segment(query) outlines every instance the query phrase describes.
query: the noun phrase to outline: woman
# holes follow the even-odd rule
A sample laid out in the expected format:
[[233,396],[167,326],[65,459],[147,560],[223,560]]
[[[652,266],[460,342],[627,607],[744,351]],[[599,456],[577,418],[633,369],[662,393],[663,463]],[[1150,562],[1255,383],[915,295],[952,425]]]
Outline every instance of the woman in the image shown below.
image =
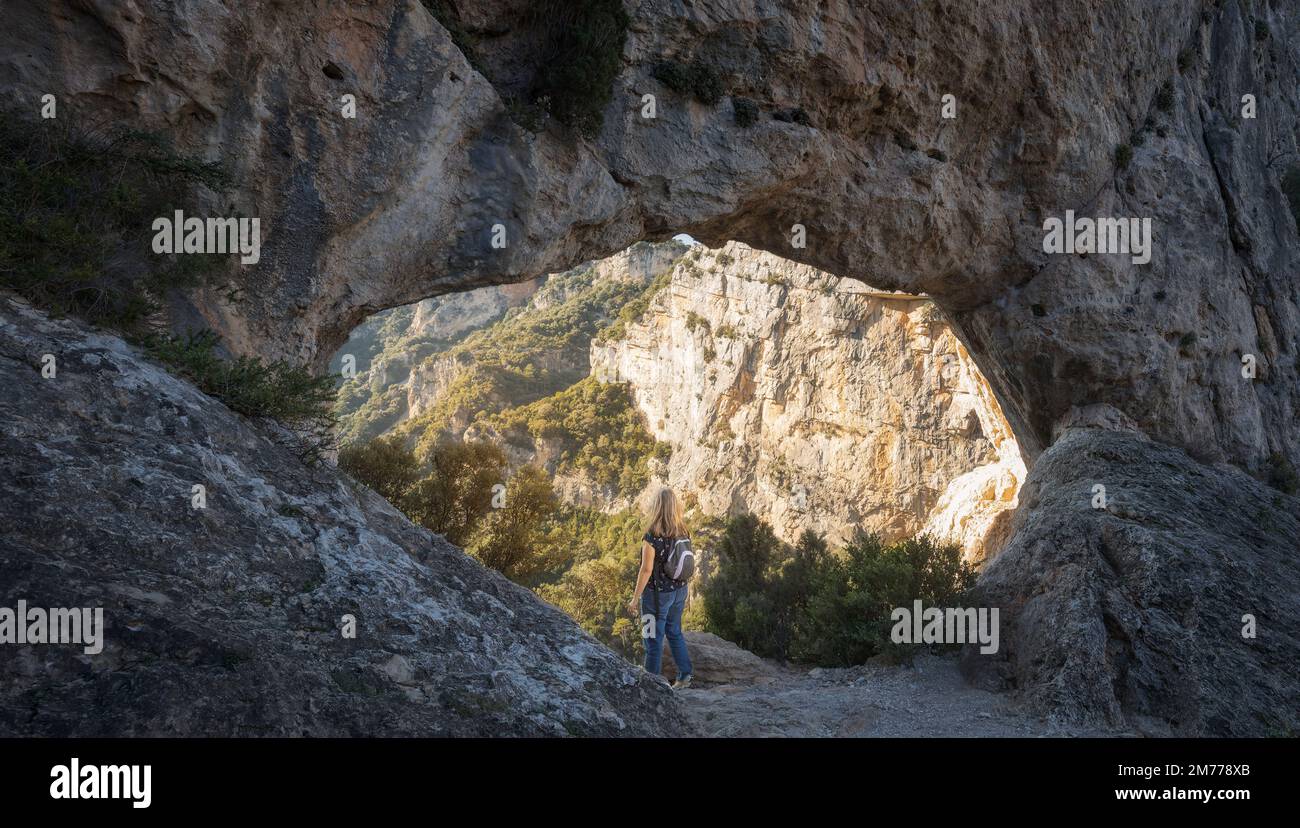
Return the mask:
[[[672,689],[684,689],[691,684],[692,667],[681,627],[681,618],[687,596],[687,585],[683,582],[670,580],[664,576],[659,566],[669,554],[676,539],[690,537],[683,519],[680,503],[669,488],[662,488],[658,494],[650,511],[648,524],[641,548],[641,564],[632,598],[628,605],[629,612],[635,616],[640,612],[643,640],[646,648],[645,669],[653,675],[660,676],[663,641],[666,635],[679,675]],[[645,622],[653,620],[653,628]]]

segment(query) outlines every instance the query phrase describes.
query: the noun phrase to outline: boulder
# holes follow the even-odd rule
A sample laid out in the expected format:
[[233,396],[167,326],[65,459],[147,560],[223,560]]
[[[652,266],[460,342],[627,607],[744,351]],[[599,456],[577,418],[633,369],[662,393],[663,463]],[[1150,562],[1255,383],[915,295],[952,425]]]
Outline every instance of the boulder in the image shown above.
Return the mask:
[[1078,428],[1065,432],[1029,473],[1009,544],[987,567],[978,584],[978,605],[1000,608],[1001,644],[997,655],[981,656],[974,647],[964,652],[963,669],[974,682],[989,689],[1014,689],[1030,710],[1059,719],[1156,735],[1278,736],[1300,731],[1300,499],[1262,484],[1232,466],[1199,464],[1184,452],[1129,431]]
[[[777,670],[772,663],[734,644],[711,633],[699,631],[685,631],[685,635],[694,673],[693,683],[697,681],[703,684],[750,684],[770,681],[776,678]],[[663,664],[663,674],[669,681],[676,680],[677,670],[670,649],[665,641]]]
[[[584,633],[571,619],[438,537],[410,523],[383,499],[326,464],[307,465],[274,433],[238,415],[118,339],[69,320],[56,320],[0,294],[0,524],[0,607],[103,608],[103,650],[92,655],[73,644],[0,645],[0,736],[664,736],[691,732],[668,690]],[[42,377],[46,354],[55,357],[56,374]],[[195,486],[203,486],[204,508],[195,508]]]

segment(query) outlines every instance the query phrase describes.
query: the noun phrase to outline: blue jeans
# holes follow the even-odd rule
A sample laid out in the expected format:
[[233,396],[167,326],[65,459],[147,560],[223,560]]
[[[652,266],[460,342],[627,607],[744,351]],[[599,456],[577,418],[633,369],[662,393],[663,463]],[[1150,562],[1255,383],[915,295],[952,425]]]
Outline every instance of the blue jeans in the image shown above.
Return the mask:
[[[644,670],[658,676],[661,672],[663,640],[667,638],[680,677],[693,674],[693,670],[682,631],[681,618],[687,596],[687,587],[683,586],[675,590],[656,593],[650,586],[643,593],[641,599],[641,614],[654,617],[653,635],[642,636],[646,652]],[[648,625],[643,624],[643,631],[649,635]],[[656,594],[658,598],[658,614],[655,607]]]

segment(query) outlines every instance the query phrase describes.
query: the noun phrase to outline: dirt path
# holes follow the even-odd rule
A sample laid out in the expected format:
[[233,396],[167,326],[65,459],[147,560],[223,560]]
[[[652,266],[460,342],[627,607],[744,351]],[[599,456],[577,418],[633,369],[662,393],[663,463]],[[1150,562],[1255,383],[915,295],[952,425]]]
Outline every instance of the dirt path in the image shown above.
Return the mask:
[[1062,727],[1018,711],[1009,696],[978,690],[965,683],[957,668],[956,656],[922,655],[911,667],[870,665],[843,669],[798,670],[770,663],[774,676],[745,683],[695,687],[681,692],[689,717],[705,735],[717,737],[945,737],[1058,736],[1108,735],[1101,732]]

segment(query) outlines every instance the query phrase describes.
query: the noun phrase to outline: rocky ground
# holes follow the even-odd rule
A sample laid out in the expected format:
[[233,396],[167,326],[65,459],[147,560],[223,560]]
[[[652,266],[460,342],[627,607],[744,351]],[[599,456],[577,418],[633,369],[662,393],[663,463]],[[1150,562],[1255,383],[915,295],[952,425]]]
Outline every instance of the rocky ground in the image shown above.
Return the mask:
[[703,686],[682,691],[687,715],[705,735],[716,737],[983,737],[1098,736],[1115,734],[1054,723],[1019,711],[1008,696],[972,688],[960,675],[955,657],[922,656],[911,666],[868,666],[843,669],[811,669],[778,668],[775,677],[755,683]]
[[687,632],[698,679],[690,689],[678,692],[688,717],[702,734],[712,737],[1009,737],[1123,735],[1116,731],[1078,727],[1029,714],[1018,708],[1010,695],[973,688],[961,675],[956,655],[921,655],[909,666],[873,664],[841,669],[794,667],[758,657],[707,633]]

